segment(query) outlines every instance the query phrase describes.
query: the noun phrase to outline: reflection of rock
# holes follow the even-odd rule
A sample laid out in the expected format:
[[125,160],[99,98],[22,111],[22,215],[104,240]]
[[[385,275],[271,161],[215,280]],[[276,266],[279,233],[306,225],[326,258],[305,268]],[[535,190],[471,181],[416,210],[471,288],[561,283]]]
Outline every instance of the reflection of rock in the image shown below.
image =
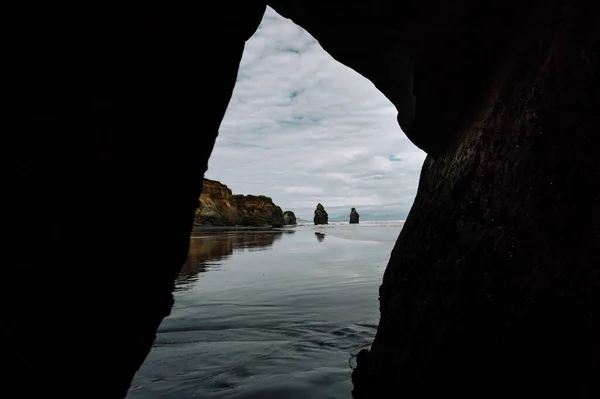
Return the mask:
[[351,208],[350,218],[349,223],[352,224],[358,224],[359,222],[359,215],[355,208],[353,208],[355,207]]
[[209,225],[210,226],[248,226],[263,227],[268,226],[279,227],[283,226],[284,222],[283,213],[280,207],[275,205],[270,197],[250,195],[233,195],[231,190],[225,185],[217,181],[204,179],[203,188],[200,198],[200,206],[196,212],[194,224],[197,226]]
[[264,230],[262,231],[235,231],[207,232],[200,235],[193,235],[190,241],[189,251],[187,260],[180,272],[177,281],[179,283],[186,283],[196,280],[198,274],[206,271],[207,267],[210,267],[212,262],[225,259],[232,255],[236,250],[248,249],[249,250],[263,250],[272,246],[275,241],[281,239],[282,235],[294,233],[293,230],[283,232],[283,231]]
[[323,206],[320,202],[316,208],[314,212],[314,223],[315,225],[324,224],[328,224],[328,215]]
[[324,240],[325,235],[324,233],[316,232],[315,232],[315,237],[316,235],[317,239],[319,242],[323,242]]
[[284,221],[284,225],[296,225],[297,223],[295,214],[291,211],[286,211],[283,213]]

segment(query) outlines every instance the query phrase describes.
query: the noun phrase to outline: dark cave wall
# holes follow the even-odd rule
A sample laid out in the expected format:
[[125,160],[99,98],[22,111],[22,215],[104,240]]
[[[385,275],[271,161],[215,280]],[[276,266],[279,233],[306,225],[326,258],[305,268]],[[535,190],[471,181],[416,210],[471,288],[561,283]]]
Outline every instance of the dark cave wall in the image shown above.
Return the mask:
[[[597,112],[598,29],[587,1],[509,2],[482,5],[471,0],[450,4],[438,2],[355,1],[270,2],[276,10],[307,29],[335,58],[369,78],[398,108],[400,123],[412,141],[432,155],[425,163],[415,204],[395,248],[381,288],[381,323],[371,352],[362,354],[353,379],[356,397],[386,397],[385,391],[417,397],[437,389],[467,394],[486,384],[510,392],[521,386],[533,393],[598,392],[592,377],[598,375],[598,214]],[[151,347],[156,328],[171,309],[173,281],[185,259],[202,177],[233,87],[245,40],[251,36],[263,15],[264,2],[232,1],[178,5],[155,1],[128,3],[108,1],[5,4],[2,42],[6,67],[0,98],[7,151],[3,226],[9,238],[1,256],[4,290],[2,339],[8,347],[2,358],[4,390],[9,398],[47,396],[121,398]]]
[[358,366],[353,375],[355,398],[392,397],[426,397],[433,394],[454,393],[470,397],[597,397],[600,393],[600,273],[600,220],[597,212],[600,196],[600,163],[597,153],[600,148],[598,135],[600,31],[587,2],[570,1],[538,9],[530,21],[532,34],[524,38],[514,52],[510,69],[497,76],[482,117],[467,128],[441,158],[425,161],[415,202],[393,251],[380,290],[381,321],[371,351],[361,353]]
[[[49,396],[123,398],[134,374],[151,348],[157,326],[171,310],[173,281],[187,256],[190,232],[208,159],[232,91],[245,40],[251,36],[261,19],[265,5],[249,7],[235,2],[178,5],[155,1],[121,3],[110,1],[18,3],[4,9],[6,33],[0,38],[6,67],[0,93],[7,166],[3,171],[7,185],[3,199],[3,227],[9,239],[2,255],[3,308],[2,337],[8,347],[2,358],[3,397],[24,398]],[[222,22],[218,25],[201,23],[209,17]]]
[[317,0],[272,0],[268,3],[279,13],[306,29],[332,57],[369,79],[397,108],[399,125],[412,142],[433,157],[439,157],[456,132],[469,125],[480,108],[498,70],[504,68],[508,54],[529,30],[528,25],[535,19],[534,6],[547,4],[539,0],[524,2],[516,0],[483,3],[475,0],[465,0],[450,2],[440,0],[402,1],[329,0],[325,2]]

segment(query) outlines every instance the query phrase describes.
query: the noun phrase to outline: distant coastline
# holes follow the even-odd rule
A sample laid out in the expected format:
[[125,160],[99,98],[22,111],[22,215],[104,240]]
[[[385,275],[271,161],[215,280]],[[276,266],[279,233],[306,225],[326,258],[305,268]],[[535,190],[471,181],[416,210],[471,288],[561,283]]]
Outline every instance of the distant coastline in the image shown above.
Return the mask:
[[[221,182],[204,178],[203,189],[199,199],[200,205],[196,212],[194,222],[193,231],[207,231],[216,230],[220,231],[233,230],[258,230],[298,225],[327,224],[327,218],[330,223],[349,223],[349,214],[339,214],[340,208],[336,209],[337,216],[328,217],[327,213],[323,210],[322,220],[317,223],[312,217],[307,219],[296,216],[290,209],[284,212],[280,206],[276,205],[270,197],[265,195],[251,195],[233,194],[231,189]],[[402,221],[407,217],[399,213],[378,214],[365,211],[361,213],[359,208],[361,223],[395,221]],[[318,203],[317,208],[324,206]]]

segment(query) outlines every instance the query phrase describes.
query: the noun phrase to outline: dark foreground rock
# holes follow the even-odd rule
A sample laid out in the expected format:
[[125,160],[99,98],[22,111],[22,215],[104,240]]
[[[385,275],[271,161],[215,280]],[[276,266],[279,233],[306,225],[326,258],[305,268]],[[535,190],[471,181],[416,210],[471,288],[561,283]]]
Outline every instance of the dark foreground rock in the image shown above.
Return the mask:
[[315,225],[328,224],[328,215],[323,206],[323,205],[319,203],[316,208],[314,212],[314,216],[313,220]]
[[[415,203],[393,251],[380,291],[381,318],[371,351],[361,353],[353,378],[355,398],[476,397],[600,397],[600,271],[600,196],[599,31],[595,2],[587,0],[426,1],[366,0],[269,0],[269,5],[307,30],[334,58],[369,79],[398,108],[398,122],[411,141],[430,155],[424,166]],[[0,93],[2,133],[10,147],[3,158],[2,225],[7,237],[0,258],[3,287],[2,316],[2,397],[124,398],[134,375],[153,346],[157,328],[172,309],[174,280],[186,259],[204,173],[235,84],[245,41],[253,34],[265,11],[264,1],[236,0],[176,3],[150,0],[142,2],[58,2],[33,8],[28,2],[11,2],[2,43],[5,70]]]
[[352,208],[350,214],[349,219],[349,223],[352,224],[358,224],[359,222],[359,215],[355,208]]
[[291,211],[285,211],[283,214],[284,221],[284,225],[296,225],[297,223],[295,214]]
[[524,36],[481,104],[481,110],[463,129],[453,146],[437,160],[428,157],[423,167],[416,199],[391,255],[380,290],[380,325],[370,352],[362,352],[353,375],[355,398],[431,397],[452,392],[470,398],[538,397],[591,398],[600,396],[600,156],[600,121],[598,114],[600,99],[600,26],[583,2],[567,1],[560,8],[554,1],[540,7],[527,23],[531,30]]

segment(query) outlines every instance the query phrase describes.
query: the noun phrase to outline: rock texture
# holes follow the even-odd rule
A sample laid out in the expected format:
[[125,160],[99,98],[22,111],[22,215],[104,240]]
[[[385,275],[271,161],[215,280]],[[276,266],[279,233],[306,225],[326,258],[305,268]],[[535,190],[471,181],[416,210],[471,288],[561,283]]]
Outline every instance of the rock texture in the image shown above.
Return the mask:
[[328,215],[323,206],[320,202],[316,208],[314,212],[314,216],[313,220],[315,225],[328,224]]
[[[333,57],[369,79],[398,108],[398,122],[411,140],[430,155],[424,165],[417,198],[393,252],[380,291],[381,320],[371,351],[361,353],[353,377],[355,398],[430,397],[432,392],[465,397],[599,397],[600,353],[599,243],[600,229],[598,82],[599,23],[591,0],[475,1],[271,0],[275,10],[307,29]],[[1,359],[4,397],[76,397],[124,398],[134,374],[150,351],[160,322],[170,313],[175,278],[186,260],[204,172],[235,84],[245,41],[253,34],[265,10],[265,2],[252,0],[174,3],[161,1],[127,2],[108,1],[50,2],[34,8],[27,2],[9,2],[4,35],[0,36],[5,61],[0,98],[3,134],[10,143],[2,170],[5,247],[0,252],[3,284],[2,341],[9,343]]]
[[202,192],[200,196],[200,205],[196,213],[194,223],[195,226],[230,226],[263,227],[269,226],[276,227],[280,227],[284,225],[284,218],[282,210],[279,206],[275,205],[270,197],[250,195],[233,195],[231,190],[225,185],[217,181],[204,179]]
[[350,214],[349,219],[349,223],[352,224],[358,224],[359,222],[359,215],[355,208],[352,208]]
[[531,31],[523,36],[503,74],[498,76],[486,102],[482,102],[482,113],[461,131],[454,145],[435,161],[428,156],[421,174],[416,200],[395,246],[380,289],[381,321],[371,350],[361,352],[354,375],[354,398],[432,397],[452,393],[465,397],[564,397],[591,398],[600,396],[600,163],[599,109],[600,99],[600,28],[585,2],[569,1],[542,5],[528,20]]
[[296,225],[297,223],[295,214],[291,211],[285,211],[283,214],[284,221],[284,225]]

